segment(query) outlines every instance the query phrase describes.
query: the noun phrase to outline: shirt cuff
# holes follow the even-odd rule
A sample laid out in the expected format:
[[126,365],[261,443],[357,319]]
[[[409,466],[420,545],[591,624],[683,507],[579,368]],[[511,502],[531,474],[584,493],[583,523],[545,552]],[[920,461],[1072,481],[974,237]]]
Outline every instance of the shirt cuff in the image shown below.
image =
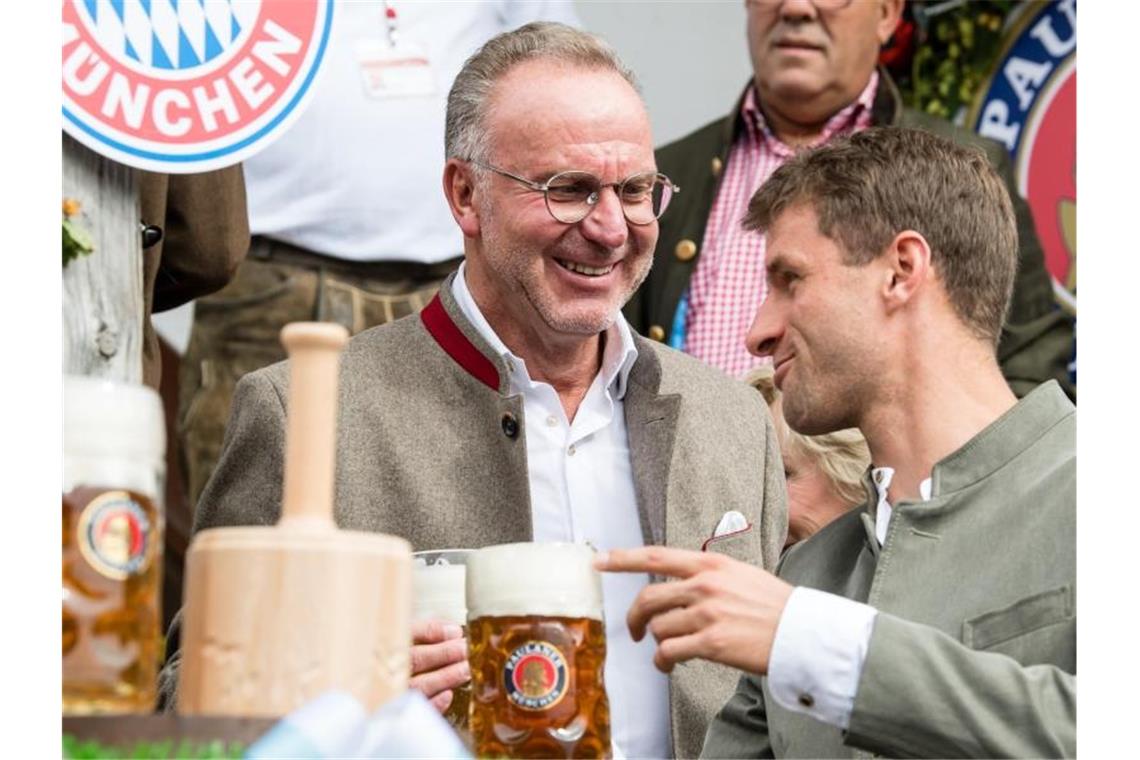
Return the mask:
[[846,731],[848,726],[877,611],[872,607],[836,595],[798,586],[790,595],[777,627],[768,668],[768,682],[773,699],[784,708],[805,714]]

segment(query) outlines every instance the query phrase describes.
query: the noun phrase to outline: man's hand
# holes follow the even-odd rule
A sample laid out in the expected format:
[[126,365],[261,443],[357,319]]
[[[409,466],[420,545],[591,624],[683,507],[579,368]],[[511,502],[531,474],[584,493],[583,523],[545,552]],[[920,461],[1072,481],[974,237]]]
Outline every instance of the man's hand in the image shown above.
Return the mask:
[[458,625],[436,621],[412,622],[411,675],[409,686],[422,692],[441,713],[447,710],[453,699],[452,689],[470,680],[470,671],[467,659],[467,641],[462,635],[462,628]]
[[759,675],[767,673],[772,645],[781,614],[794,587],[761,569],[719,554],[655,546],[598,553],[594,566],[601,571],[649,573],[673,577],[678,581],[651,584],[642,590],[628,613],[627,620],[633,640],[640,641],[648,630],[659,644],[653,661],[660,671],[669,673],[676,663],[695,658],[706,659]]

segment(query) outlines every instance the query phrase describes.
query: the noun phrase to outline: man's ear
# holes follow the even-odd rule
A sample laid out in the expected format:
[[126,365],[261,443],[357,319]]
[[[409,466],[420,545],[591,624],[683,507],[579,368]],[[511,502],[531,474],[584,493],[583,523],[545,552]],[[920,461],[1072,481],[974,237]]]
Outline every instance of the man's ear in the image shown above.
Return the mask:
[[481,229],[476,200],[477,189],[470,165],[451,157],[445,165],[443,176],[443,189],[453,217],[466,237],[477,238]]
[[897,234],[884,254],[888,277],[883,287],[882,294],[888,311],[894,311],[910,304],[916,293],[935,275],[931,266],[931,252],[929,244],[921,234],[912,230],[908,230]]
[[882,0],[877,26],[878,37],[880,45],[884,45],[889,40],[900,22],[903,12],[904,0]]

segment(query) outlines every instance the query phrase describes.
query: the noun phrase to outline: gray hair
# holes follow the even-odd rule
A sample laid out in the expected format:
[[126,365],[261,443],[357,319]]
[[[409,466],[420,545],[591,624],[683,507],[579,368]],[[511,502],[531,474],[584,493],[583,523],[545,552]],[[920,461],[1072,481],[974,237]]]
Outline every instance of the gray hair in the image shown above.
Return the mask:
[[486,126],[487,105],[495,83],[515,65],[530,60],[552,60],[584,68],[611,70],[623,77],[636,91],[640,91],[633,73],[621,61],[611,46],[597,36],[560,23],[548,22],[532,22],[514,30],[499,34],[488,41],[467,60],[454,81],[448,96],[446,115],[445,146],[446,157],[488,163],[490,159]]

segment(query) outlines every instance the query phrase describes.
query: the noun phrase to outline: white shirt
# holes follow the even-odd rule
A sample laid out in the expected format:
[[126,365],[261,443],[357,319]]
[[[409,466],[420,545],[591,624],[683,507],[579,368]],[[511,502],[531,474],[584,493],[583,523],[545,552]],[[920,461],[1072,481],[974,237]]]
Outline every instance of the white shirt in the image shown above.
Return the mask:
[[[824,722],[846,730],[848,726],[877,611],[871,606],[836,595],[804,587],[796,587],[790,596],[777,628],[770,656],[768,678],[773,699],[786,709],[807,714]],[[878,493],[876,512],[876,538],[880,546],[885,542],[892,510],[888,500],[888,490],[895,472],[893,468],[884,467],[872,469],[872,478]],[[926,478],[920,485],[920,495],[925,502],[931,498],[931,478]]]
[[[550,384],[531,380],[524,360],[511,352],[488,324],[467,288],[463,263],[453,283],[453,294],[464,315],[493,349],[507,361],[512,393],[522,394],[534,538],[536,542],[587,542],[600,550],[644,546],[633,478],[623,401],[630,371],[638,355],[630,328],[620,312],[606,333],[601,368],[582,401],[572,422],[568,421],[557,393]],[[604,677],[611,710],[611,730],[615,755],[633,758],[671,757],[669,679],[653,665],[655,642],[651,636],[635,643],[630,636],[625,618],[638,593],[650,582],[647,574],[604,573],[602,579],[607,648]]]
[[326,255],[354,261],[407,261],[435,263],[462,255],[462,235],[452,219],[441,188],[446,97],[454,79],[467,57],[492,36],[533,20],[561,21],[578,27],[573,3],[553,0],[500,0],[438,3],[387,0],[396,15],[397,41],[430,62],[430,92],[396,97],[376,97],[366,92],[360,58],[372,47],[388,45],[384,1],[336,3],[330,41],[313,88],[312,99],[295,123],[275,142],[244,163],[251,233],[265,235]]

